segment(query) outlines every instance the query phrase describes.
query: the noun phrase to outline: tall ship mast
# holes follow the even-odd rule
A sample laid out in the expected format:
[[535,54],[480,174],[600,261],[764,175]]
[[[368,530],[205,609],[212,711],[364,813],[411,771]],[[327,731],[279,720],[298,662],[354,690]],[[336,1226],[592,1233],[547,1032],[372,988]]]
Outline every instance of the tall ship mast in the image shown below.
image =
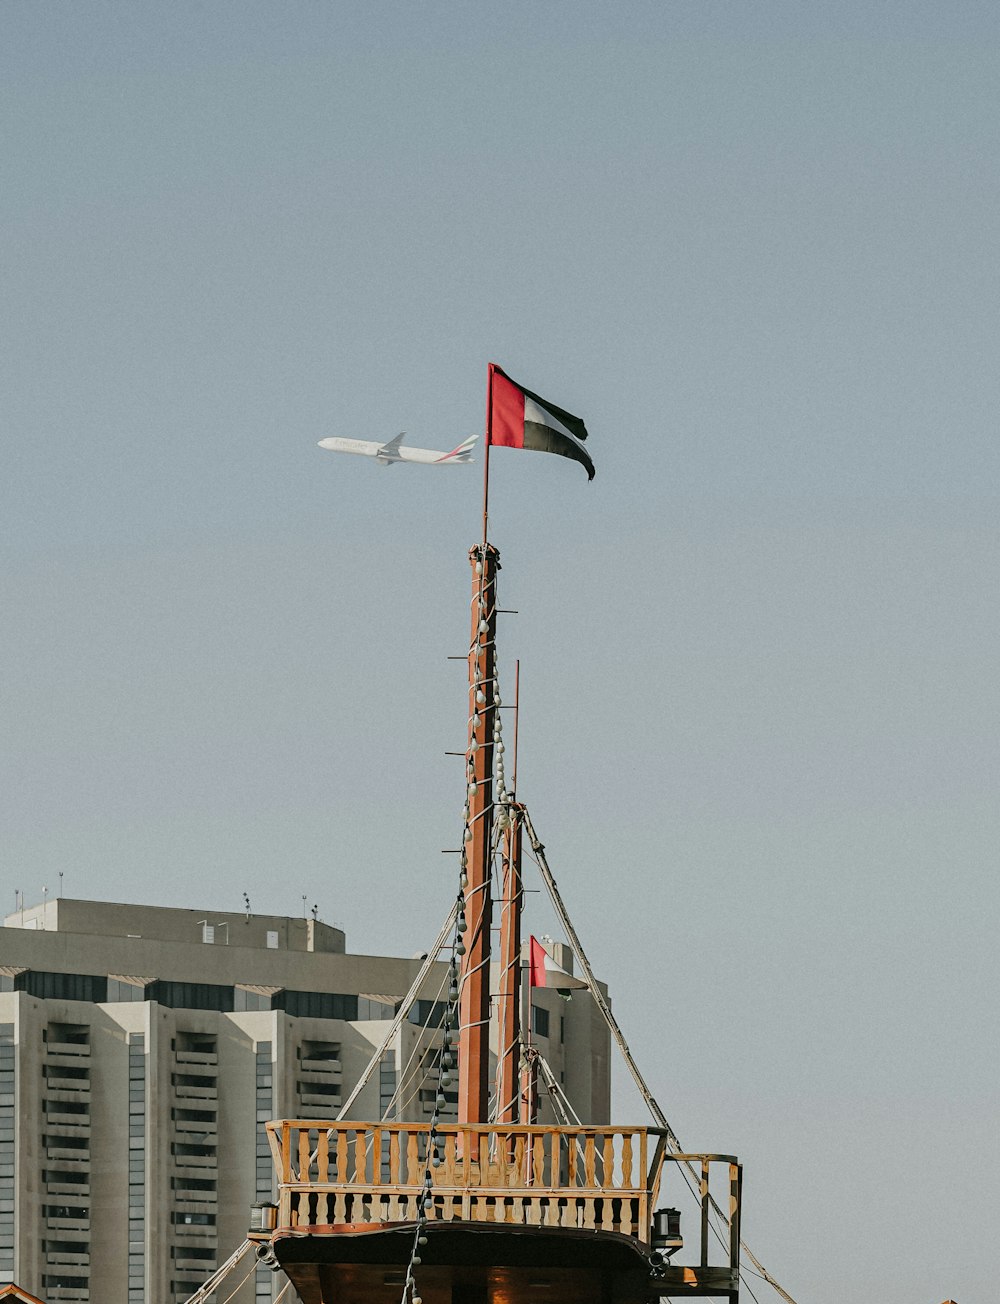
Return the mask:
[[[436,1104],[429,1121],[418,1123],[357,1119],[350,1114],[363,1084],[380,1063],[382,1046],[335,1119],[281,1119],[266,1124],[277,1176],[277,1204],[257,1206],[245,1251],[284,1271],[301,1304],[506,1304],[522,1300],[569,1304],[625,1304],[699,1297],[739,1301],[742,1168],[734,1155],[684,1152],[637,1067],[567,913],[527,807],[516,792],[516,758],[508,778],[496,644],[500,555],[488,538],[489,451],[492,444],[554,452],[581,462],[593,478],[583,422],[519,386],[490,363],[485,446],[482,541],[470,549],[471,589],[465,794],[457,889],[453,906],[385,1041],[387,1045],[435,962],[445,959],[447,993],[434,1062]],[[652,1125],[604,1126],[578,1122],[543,1058],[531,1046],[522,1014],[522,844],[526,840],[584,977],[573,984],[589,989],[652,1113]],[[536,1103],[541,1079],[560,1123],[538,1124]],[[443,1121],[444,1092],[458,1083],[458,1121]],[[500,883],[498,955],[491,946],[494,881]],[[532,938],[529,974],[552,963]],[[221,1281],[226,1265],[203,1288],[205,1295]],[[691,1206],[682,1234],[679,1204]],[[491,1024],[497,1054],[491,1076]],[[787,1301],[792,1299],[751,1259]]]

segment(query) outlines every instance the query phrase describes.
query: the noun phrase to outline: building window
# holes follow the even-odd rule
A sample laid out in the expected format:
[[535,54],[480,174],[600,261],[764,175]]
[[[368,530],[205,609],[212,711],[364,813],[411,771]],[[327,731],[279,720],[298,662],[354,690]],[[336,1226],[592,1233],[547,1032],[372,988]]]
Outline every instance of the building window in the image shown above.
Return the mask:
[[231,1012],[234,1007],[234,987],[205,983],[192,983],[165,981],[161,980],[150,984],[147,990],[148,999],[170,1008],[179,1009],[198,1009]]
[[446,1003],[441,1001],[417,1000],[412,1004],[408,1017],[408,1022],[418,1026],[437,1027],[443,1024],[447,1008]]
[[531,1008],[531,1027],[534,1034],[547,1038],[549,1036],[550,1018],[550,1013],[547,1009],[533,1004]]
[[[15,1186],[14,1168],[15,1160],[15,1125],[16,1117],[14,1024],[0,1024],[0,1209],[12,1211],[14,1206]],[[14,1281],[14,1229],[12,1216],[0,1222],[0,1284],[8,1284]]]
[[387,1050],[383,1056],[380,1065],[380,1117],[384,1120],[394,1119],[397,1113],[395,1099],[398,1081],[396,1070],[396,1056],[394,1050]]
[[326,1041],[304,1040],[298,1051],[298,1057],[303,1063],[303,1067],[308,1067],[309,1062],[317,1062],[325,1066],[332,1066],[339,1069],[340,1065],[341,1047],[340,1043]]
[[129,1036],[128,1059],[129,1097],[130,1106],[129,1125],[130,1138],[128,1186],[129,1190],[128,1212],[128,1304],[145,1304],[145,1161],[146,1127],[145,1114],[146,1074],[145,1039],[143,1034],[133,1034]]
[[358,1019],[358,996],[349,994],[310,992],[287,990],[275,995],[272,1002],[273,1008],[284,1010],[289,1016],[331,1019],[350,1021]]
[[242,986],[237,985],[234,990],[234,1008],[236,1012],[268,1010],[272,1008],[272,995],[251,990]]
[[109,977],[107,981],[107,1002],[144,1002],[146,998],[146,990],[144,985],[130,982],[120,979]]
[[[273,1084],[274,1068],[272,1060],[272,1042],[264,1041],[257,1044],[255,1054],[256,1080],[256,1109],[257,1129],[255,1141],[256,1182],[255,1187],[257,1203],[271,1202],[273,1198],[274,1169],[265,1124],[273,1115]],[[268,1267],[260,1267],[255,1274],[255,1300],[266,1301],[271,1300],[274,1275]]]
[[107,1001],[107,978],[103,976],[75,974],[52,973],[29,970],[15,976],[14,988],[40,999],[76,1000],[97,1003]]
[[358,996],[358,1013],[357,1017],[359,1021],[390,1021],[395,1017],[398,1006],[382,1001],[372,997]]

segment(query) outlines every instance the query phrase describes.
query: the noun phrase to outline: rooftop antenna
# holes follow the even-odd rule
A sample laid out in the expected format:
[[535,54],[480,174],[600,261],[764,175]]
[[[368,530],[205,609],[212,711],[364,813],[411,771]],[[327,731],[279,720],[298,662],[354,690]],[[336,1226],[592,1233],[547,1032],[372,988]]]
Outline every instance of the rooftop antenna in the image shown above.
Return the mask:
[[245,919],[246,924],[249,924],[251,917],[251,904],[249,894],[244,891],[242,895],[245,905],[246,918]]
[[63,891],[63,882],[64,874],[63,870],[58,872],[59,884],[58,897],[62,899]]
[[302,917],[305,919],[307,915],[307,910],[306,906],[307,900],[307,895],[302,893]]
[[312,907],[311,912],[312,918],[314,922],[318,920],[318,903],[314,903]]

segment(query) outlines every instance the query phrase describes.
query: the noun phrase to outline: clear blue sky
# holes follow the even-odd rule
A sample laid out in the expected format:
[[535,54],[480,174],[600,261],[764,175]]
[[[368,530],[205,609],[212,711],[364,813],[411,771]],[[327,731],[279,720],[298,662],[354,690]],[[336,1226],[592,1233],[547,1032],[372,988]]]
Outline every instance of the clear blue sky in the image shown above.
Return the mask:
[[[521,785],[567,900],[666,1113],[686,1146],[739,1152],[746,1162],[747,1239],[800,1303],[991,1304],[995,1298],[998,763],[998,12],[995,3],[523,4],[113,3],[8,1],[0,10],[3,247],[2,905],[65,881],[65,894],[214,908],[299,912],[303,894],[362,951],[423,950],[448,907],[462,795],[464,680],[469,546],[477,537],[479,470],[381,469],[315,448],[330,433],[447,448],[482,428],[486,361],[587,419],[598,478],[561,459],[498,451],[493,464],[494,538],[502,553],[504,666],[522,661]],[[639,1115],[625,1090],[617,1113]]]

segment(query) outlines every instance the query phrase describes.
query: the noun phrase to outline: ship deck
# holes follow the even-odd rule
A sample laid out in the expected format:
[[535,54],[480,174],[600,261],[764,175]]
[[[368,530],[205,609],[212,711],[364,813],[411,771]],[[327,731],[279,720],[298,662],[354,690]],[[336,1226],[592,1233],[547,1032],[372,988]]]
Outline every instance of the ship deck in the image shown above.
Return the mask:
[[[454,1125],[437,1127],[437,1165],[428,1165],[429,1130],[427,1125],[285,1120],[267,1124],[280,1184],[275,1228],[257,1234],[292,1280],[304,1304],[346,1304],[360,1298],[378,1304],[398,1304],[424,1190],[427,1243],[416,1271],[423,1304],[504,1304],[515,1299],[590,1304],[691,1296],[737,1299],[741,1170],[734,1156],[667,1154],[665,1132],[643,1128]],[[699,1205],[697,1243],[688,1263],[680,1246],[654,1265],[653,1213],[667,1186],[677,1187],[692,1174]],[[713,1261],[710,1233],[711,1174],[720,1169],[728,1189],[729,1223],[720,1262]]]

